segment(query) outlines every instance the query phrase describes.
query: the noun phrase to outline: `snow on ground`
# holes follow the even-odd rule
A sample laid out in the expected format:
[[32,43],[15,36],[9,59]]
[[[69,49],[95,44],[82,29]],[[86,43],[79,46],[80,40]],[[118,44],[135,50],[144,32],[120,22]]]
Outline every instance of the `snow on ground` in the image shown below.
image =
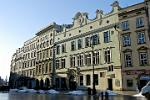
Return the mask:
[[39,90],[38,89],[37,93],[43,94],[47,92],[43,90]]
[[10,89],[9,92],[11,93],[18,92],[19,89]]
[[118,94],[110,90],[107,90],[103,92],[103,95],[107,94],[105,93],[107,92],[109,96],[114,96],[118,95]]
[[17,92],[22,93],[27,93],[28,92],[27,89],[22,89],[24,90],[20,90]]
[[27,92],[32,93],[36,93],[37,91],[33,89],[27,89]]
[[71,91],[65,94],[77,95],[83,95],[87,94],[83,91],[79,90],[75,91]]
[[51,89],[47,91],[49,94],[58,94],[59,92],[55,90]]
[[132,95],[135,97],[146,97],[144,96],[140,93],[138,94]]

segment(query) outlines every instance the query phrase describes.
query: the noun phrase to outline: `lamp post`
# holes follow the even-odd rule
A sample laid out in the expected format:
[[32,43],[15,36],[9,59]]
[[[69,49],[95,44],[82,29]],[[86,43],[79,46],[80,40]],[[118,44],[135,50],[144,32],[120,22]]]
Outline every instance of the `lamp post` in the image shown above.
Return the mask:
[[90,40],[91,44],[90,42],[92,50],[92,68],[93,80],[93,85],[92,83],[93,87],[92,94],[95,95],[96,93],[95,83],[95,79],[94,75],[95,77],[94,73],[95,69],[94,71],[94,58],[93,60],[94,56],[94,39],[97,37],[92,36]]

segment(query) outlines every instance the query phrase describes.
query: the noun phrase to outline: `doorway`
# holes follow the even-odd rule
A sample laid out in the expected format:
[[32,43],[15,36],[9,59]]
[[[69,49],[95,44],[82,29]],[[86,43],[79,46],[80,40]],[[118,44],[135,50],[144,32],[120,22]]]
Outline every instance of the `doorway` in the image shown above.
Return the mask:
[[112,79],[108,79],[108,90],[113,90],[113,86]]
[[77,85],[74,79],[76,78],[72,75],[69,77],[69,86],[70,90],[76,90],[77,86]]

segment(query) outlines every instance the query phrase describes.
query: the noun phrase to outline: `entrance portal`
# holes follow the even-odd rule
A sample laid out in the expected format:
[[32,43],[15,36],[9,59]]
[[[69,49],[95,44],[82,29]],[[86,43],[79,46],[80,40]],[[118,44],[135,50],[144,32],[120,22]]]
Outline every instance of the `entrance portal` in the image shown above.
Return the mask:
[[74,82],[75,78],[72,74],[69,78],[69,86],[70,90],[76,90],[77,86],[76,82],[75,81]]

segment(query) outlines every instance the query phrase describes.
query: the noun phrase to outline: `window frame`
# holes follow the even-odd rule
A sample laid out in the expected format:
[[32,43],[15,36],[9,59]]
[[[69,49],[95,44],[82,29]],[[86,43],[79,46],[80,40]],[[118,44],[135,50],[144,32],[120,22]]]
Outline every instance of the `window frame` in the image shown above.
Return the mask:
[[[148,65],[148,53],[147,50],[145,50],[143,51],[143,50],[142,51],[139,51],[139,64],[140,64],[140,66],[145,66]],[[144,61],[145,60],[145,57],[144,60],[143,60],[143,57],[141,61],[141,54],[146,54],[146,61]],[[144,64],[143,61],[144,61]],[[146,62],[146,63],[145,63]]]
[[126,21],[121,22],[121,27],[123,31],[129,30],[129,21],[128,20]]
[[123,34],[122,37],[123,45],[124,47],[129,46],[131,46],[131,39],[130,34]]
[[140,17],[136,18],[136,28],[139,28],[144,27],[144,17]]
[[[137,32],[137,43],[140,44],[145,44],[146,42],[145,32]],[[141,40],[142,40],[142,41],[141,42]]]
[[[132,57],[132,52],[131,51],[129,52],[124,52],[124,57],[125,67],[132,67],[133,66]],[[127,59],[127,57],[125,56],[130,55],[131,59],[130,57],[130,62],[129,59]],[[130,63],[130,64],[129,65],[129,63]]]
[[104,43],[109,43],[110,41],[110,31],[106,31],[103,33],[104,39]]

